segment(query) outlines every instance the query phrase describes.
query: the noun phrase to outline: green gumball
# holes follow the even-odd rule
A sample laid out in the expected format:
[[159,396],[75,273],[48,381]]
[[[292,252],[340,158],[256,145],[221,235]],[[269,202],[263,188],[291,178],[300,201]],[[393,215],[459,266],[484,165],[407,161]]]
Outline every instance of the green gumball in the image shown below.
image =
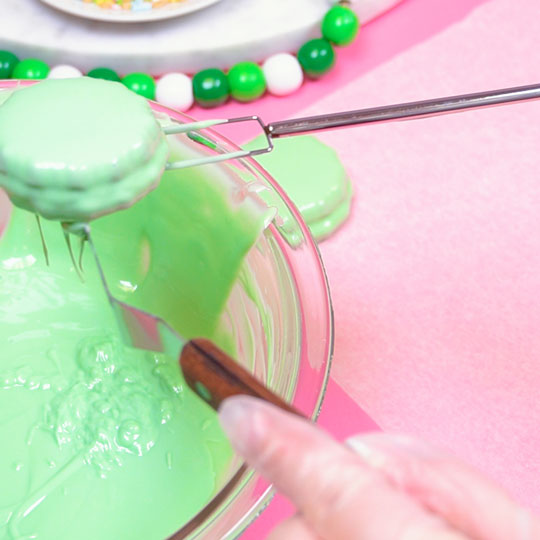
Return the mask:
[[243,102],[247,102],[252,101],[260,97],[266,91],[266,84],[263,70],[256,63],[250,62],[241,62],[232,67],[228,74],[228,80],[232,97],[237,100]]
[[44,62],[38,59],[29,58],[21,61],[14,67],[11,77],[14,79],[30,79],[37,80],[46,78],[51,68]]
[[143,73],[136,72],[127,75],[120,81],[129,89],[145,98],[153,100],[155,99],[155,94],[156,84],[154,80],[150,75]]
[[353,10],[347,7],[339,5],[335,5],[327,12],[322,22],[322,34],[328,41],[339,46],[344,46],[353,42],[359,30],[359,21],[357,16]]

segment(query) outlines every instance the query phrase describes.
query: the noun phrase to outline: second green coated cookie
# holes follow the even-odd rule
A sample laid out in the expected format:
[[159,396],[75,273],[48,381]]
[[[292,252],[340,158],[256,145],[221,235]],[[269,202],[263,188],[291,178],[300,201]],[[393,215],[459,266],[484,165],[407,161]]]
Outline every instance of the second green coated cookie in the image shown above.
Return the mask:
[[[349,215],[352,196],[352,185],[343,165],[334,149],[312,136],[298,136],[274,140],[274,150],[270,153],[257,156],[256,160],[269,172],[282,187],[301,213],[313,236],[318,242],[328,237],[342,225]],[[295,226],[294,220],[281,201],[267,200],[268,204],[276,206],[282,219],[282,229],[292,245],[298,242],[300,233]],[[263,135],[244,145],[248,149],[260,148],[267,144]],[[260,197],[272,196],[262,192]]]

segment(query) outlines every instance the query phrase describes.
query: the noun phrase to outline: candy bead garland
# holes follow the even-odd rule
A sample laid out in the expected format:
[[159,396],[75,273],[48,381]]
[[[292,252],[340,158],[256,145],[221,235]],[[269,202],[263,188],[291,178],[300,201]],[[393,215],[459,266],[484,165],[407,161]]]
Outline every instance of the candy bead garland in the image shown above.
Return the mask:
[[[202,107],[216,107],[226,102],[230,97],[241,102],[248,102],[258,99],[267,91],[275,96],[286,96],[298,90],[306,77],[316,80],[329,72],[335,64],[334,46],[346,46],[354,41],[360,26],[357,16],[345,0],[331,6],[320,23],[322,37],[310,40],[303,44],[296,56],[288,53],[273,54],[260,66],[253,62],[241,62],[232,66],[227,73],[217,68],[204,69],[194,75],[192,79],[184,73],[169,73],[156,80],[146,73],[129,73],[122,78],[114,71],[105,67],[97,67],[88,72],[86,76],[120,82],[135,93],[181,111],[187,111],[195,102]],[[18,79],[69,78],[81,76],[81,72],[75,66],[59,65],[51,68],[39,59],[28,58],[20,61],[12,52],[0,50],[0,79],[12,78]]]

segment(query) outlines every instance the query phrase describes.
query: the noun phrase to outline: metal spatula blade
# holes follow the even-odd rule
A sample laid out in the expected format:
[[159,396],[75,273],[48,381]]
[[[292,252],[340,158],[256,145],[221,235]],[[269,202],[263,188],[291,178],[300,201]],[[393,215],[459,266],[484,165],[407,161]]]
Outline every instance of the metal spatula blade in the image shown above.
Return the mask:
[[159,317],[129,305],[119,300],[113,295],[109,286],[94,243],[91,236],[90,226],[86,224],[74,224],[66,227],[68,233],[74,234],[82,238],[90,247],[98,272],[104,290],[112,307],[121,335],[126,345],[140,349],[163,353],[178,359],[183,346],[187,342],[172,327]]

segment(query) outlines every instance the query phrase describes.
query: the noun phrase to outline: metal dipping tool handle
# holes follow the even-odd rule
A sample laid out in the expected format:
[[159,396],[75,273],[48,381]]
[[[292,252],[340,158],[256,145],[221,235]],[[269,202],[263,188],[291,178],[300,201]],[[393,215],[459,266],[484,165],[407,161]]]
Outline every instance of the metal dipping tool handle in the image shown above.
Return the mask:
[[540,99],[540,84],[531,85],[490,91],[446,97],[359,110],[275,122],[267,125],[264,130],[269,136],[274,138],[318,131],[349,127],[366,124],[376,124],[403,120],[424,118],[446,114],[520,102]]

